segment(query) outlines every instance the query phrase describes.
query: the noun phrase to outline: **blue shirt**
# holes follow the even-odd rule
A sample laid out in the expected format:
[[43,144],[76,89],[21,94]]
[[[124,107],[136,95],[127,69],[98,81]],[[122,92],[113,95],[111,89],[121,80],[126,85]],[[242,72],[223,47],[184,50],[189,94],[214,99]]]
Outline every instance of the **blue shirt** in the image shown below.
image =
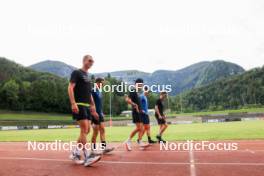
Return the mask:
[[93,89],[92,94],[94,101],[96,109],[96,113],[97,112],[99,116],[103,116],[102,103],[102,93],[98,90],[100,89],[96,89],[96,91],[94,91]]
[[140,96],[141,107],[142,111],[146,114],[148,114],[148,100],[146,96],[145,96],[143,92]]

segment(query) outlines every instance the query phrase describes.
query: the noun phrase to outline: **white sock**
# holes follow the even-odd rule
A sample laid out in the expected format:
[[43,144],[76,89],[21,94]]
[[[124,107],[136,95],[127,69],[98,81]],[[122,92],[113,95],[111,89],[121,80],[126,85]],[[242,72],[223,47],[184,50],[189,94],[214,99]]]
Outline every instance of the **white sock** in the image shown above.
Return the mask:
[[85,149],[82,151],[84,152],[84,156],[87,157],[91,154],[91,151],[89,151]]

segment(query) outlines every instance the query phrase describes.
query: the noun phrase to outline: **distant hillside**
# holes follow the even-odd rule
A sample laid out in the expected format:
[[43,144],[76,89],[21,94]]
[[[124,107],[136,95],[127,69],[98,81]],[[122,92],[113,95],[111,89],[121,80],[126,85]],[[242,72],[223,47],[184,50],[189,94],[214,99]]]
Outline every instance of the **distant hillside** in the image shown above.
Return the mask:
[[101,73],[96,73],[93,75],[100,77],[105,77],[109,74],[110,74],[112,78],[113,77],[119,80],[122,80],[128,83],[129,84],[135,83],[134,82],[137,78],[141,78],[145,79],[151,75],[151,73],[144,72],[136,70],[125,70],[123,71],[116,71],[108,73],[107,72]]
[[70,112],[69,103],[67,93],[67,88],[68,82],[67,80],[52,74],[48,73],[43,73],[35,71],[29,68],[23,67],[23,66],[4,58],[0,58],[0,109],[19,110],[41,111],[44,112]]
[[[148,73],[136,70],[130,70],[118,71],[107,73],[99,73],[93,74],[96,76],[105,77],[109,74],[113,77],[117,79],[122,80],[128,83],[133,83],[136,78],[143,78],[146,84],[152,85],[153,84],[168,84],[172,85],[172,90],[171,94],[175,95],[189,89],[205,85],[214,81],[234,75],[243,73],[244,69],[240,66],[236,64],[219,60],[209,62],[201,62],[194,64],[182,69],[174,71],[164,70],[159,70],[152,73]],[[55,74],[62,77],[69,77],[71,73],[75,68],[66,64],[62,62],[52,61],[43,61],[43,62],[33,65],[30,67],[38,71],[47,72]]]
[[234,75],[243,73],[244,69],[240,66],[235,64],[223,61],[217,60],[218,61],[208,62],[203,62],[197,63],[182,69],[175,71],[160,70],[153,73],[147,78],[146,77],[146,81],[147,83],[156,84],[171,84],[173,89],[172,95],[174,95],[182,92],[186,90],[201,86],[215,81],[224,78]]
[[174,110],[179,111],[182,107],[185,112],[191,111],[210,110],[216,110],[231,109],[252,106],[259,106],[264,105],[264,67],[260,68],[253,69],[242,74],[231,77],[225,78],[201,87],[190,90],[184,93],[180,96],[176,96],[173,102],[172,100],[171,106]]
[[59,61],[55,61],[48,60],[41,62],[32,65],[29,67],[37,71],[46,72],[54,74],[58,76],[67,78],[72,72],[72,71],[76,69],[75,67],[71,66]]

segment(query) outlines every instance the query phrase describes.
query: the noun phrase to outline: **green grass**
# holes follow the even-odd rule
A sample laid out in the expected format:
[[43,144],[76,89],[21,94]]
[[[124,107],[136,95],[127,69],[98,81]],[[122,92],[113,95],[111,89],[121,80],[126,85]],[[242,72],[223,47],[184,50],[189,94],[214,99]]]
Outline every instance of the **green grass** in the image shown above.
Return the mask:
[[[50,113],[30,112],[14,112],[4,111],[0,111],[0,126],[18,126],[37,125],[41,126],[54,125],[67,125],[74,124],[76,123],[72,120],[72,116],[69,114],[58,114]],[[125,117],[117,116],[112,118],[114,119],[112,120],[125,120],[130,119],[129,117]],[[105,116],[105,120],[109,120],[109,116]]]
[[48,113],[30,112],[0,112],[0,120],[71,120],[71,116],[68,114],[58,114]]
[[[241,139],[264,139],[264,121],[246,121],[242,122],[237,122],[215,123],[186,124],[174,125],[170,125],[164,136],[165,139],[170,141],[181,140],[218,140]],[[75,129],[54,129],[32,130],[10,131],[0,131],[0,141],[50,141],[59,140],[66,141],[75,140],[79,133],[79,129],[73,128]],[[109,127],[106,129],[107,133],[107,141],[124,141],[128,136],[131,131],[134,127]],[[158,132],[158,127],[154,126],[152,129],[152,134],[153,136]]]
[[209,115],[213,115],[217,114],[226,115],[230,113],[252,113],[250,112],[255,113],[264,113],[264,108],[243,108],[241,109],[226,110],[220,111],[205,111],[201,112],[185,113],[169,113],[168,116],[194,116]]
[[[70,114],[59,114],[51,113],[29,112],[22,112],[4,111],[0,111],[0,126],[18,126],[37,125],[41,126],[54,125],[66,125],[75,124]],[[263,112],[264,114],[264,108],[251,108],[245,109],[246,108],[242,109],[235,110],[215,111],[198,112],[190,113],[184,113],[180,114],[170,113],[166,115],[170,118],[172,118],[176,116],[200,116],[204,115],[223,114],[235,113],[252,112]],[[131,118],[132,117],[128,117],[116,116],[112,118],[114,121],[123,120],[130,120]],[[105,120],[109,120],[109,116],[105,116]]]

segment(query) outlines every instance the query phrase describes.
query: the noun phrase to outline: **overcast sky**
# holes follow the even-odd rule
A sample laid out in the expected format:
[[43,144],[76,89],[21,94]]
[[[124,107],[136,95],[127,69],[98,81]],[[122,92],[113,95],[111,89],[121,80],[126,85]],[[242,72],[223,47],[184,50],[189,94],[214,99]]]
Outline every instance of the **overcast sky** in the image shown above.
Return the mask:
[[24,0],[0,0],[0,55],[27,66],[46,59],[62,61],[77,67],[81,66],[81,59],[84,54],[91,54],[96,61],[92,72],[114,71],[118,70],[133,69],[151,72],[158,69],[165,69],[176,70],[200,61],[221,59],[239,64],[247,69],[263,65],[264,61],[264,0],[258,0],[170,0],[162,0],[158,1],[152,0],[136,0],[130,1],[118,0]]

